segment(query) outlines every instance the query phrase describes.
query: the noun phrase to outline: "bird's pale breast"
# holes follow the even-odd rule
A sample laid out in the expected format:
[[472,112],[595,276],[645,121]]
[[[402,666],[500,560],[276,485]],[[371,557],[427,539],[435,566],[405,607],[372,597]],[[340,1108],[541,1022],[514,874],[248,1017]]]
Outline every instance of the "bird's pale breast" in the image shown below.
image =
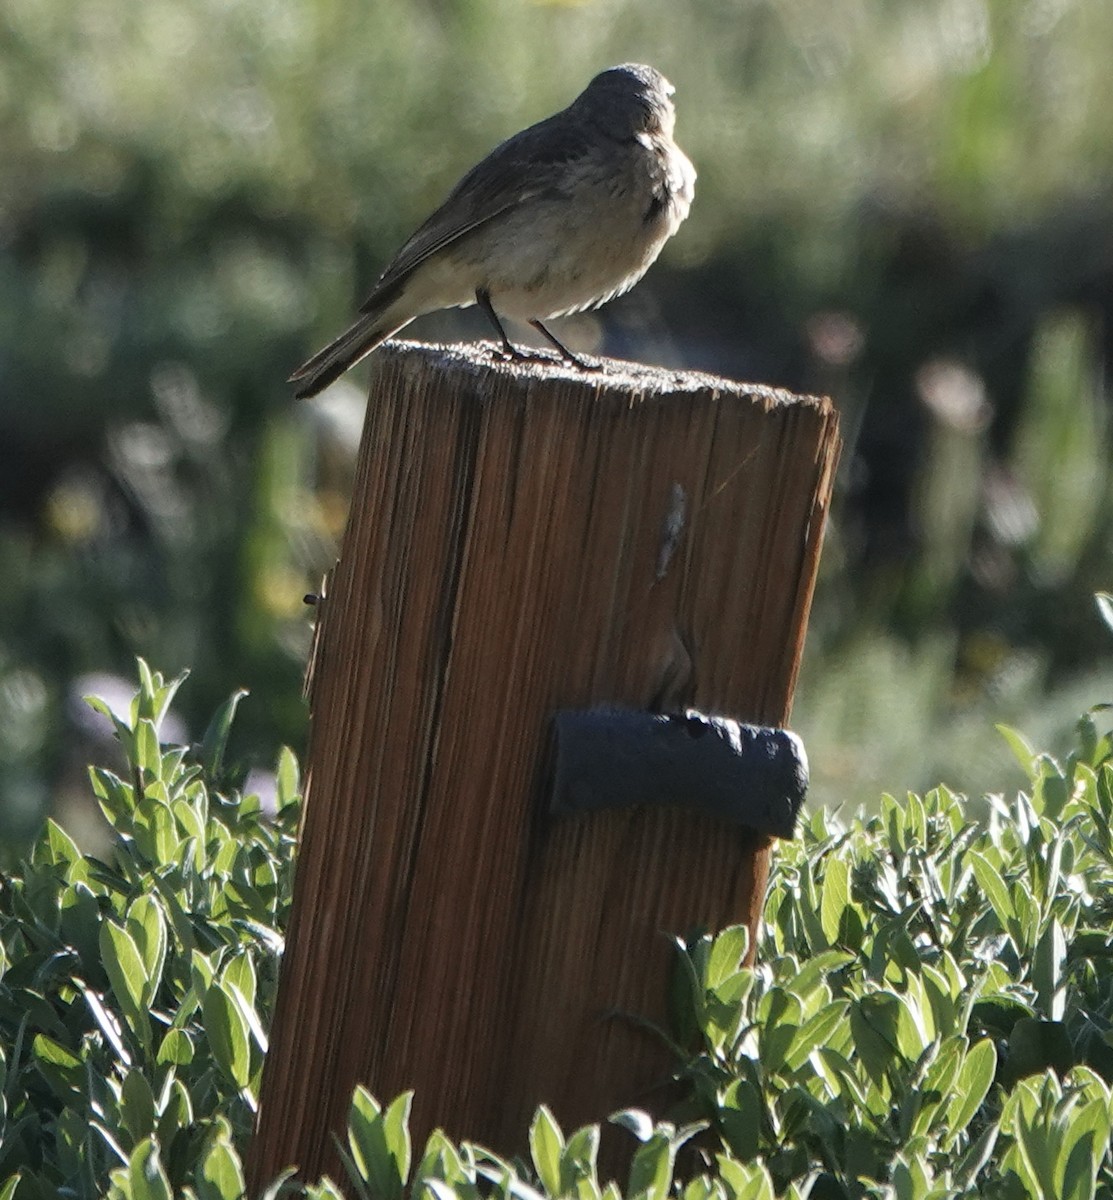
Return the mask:
[[558,185],[466,239],[453,251],[453,258],[477,271],[476,286],[488,289],[497,312],[520,320],[541,319],[590,308],[628,290],[640,279],[686,216],[692,197],[695,170],[671,140],[644,135],[627,143],[604,142],[596,154],[569,164],[567,175]]

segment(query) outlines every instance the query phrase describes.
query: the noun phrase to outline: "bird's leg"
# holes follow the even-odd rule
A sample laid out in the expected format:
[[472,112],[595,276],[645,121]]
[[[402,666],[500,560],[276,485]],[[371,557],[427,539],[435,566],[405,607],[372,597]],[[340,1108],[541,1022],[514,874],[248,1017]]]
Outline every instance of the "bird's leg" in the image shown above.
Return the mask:
[[504,352],[509,359],[521,362],[546,362],[551,361],[543,356],[527,354],[515,347],[508,337],[491,301],[490,294],[486,289],[480,288],[475,293],[477,303],[491,322],[499,337]]
[[528,323],[534,328],[562,355],[565,360],[584,370],[602,370],[602,363],[591,363],[580,357],[571,351],[547,329],[540,320],[534,319]]

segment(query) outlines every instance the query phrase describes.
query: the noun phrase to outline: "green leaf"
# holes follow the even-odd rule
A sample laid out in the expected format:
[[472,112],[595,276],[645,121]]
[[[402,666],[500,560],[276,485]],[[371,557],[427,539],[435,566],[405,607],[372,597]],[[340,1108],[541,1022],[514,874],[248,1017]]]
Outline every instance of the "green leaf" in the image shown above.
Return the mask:
[[119,832],[130,832],[130,822],[135,803],[134,789],[123,781],[112,772],[100,767],[89,767],[89,775],[91,787],[108,822]]
[[231,729],[239,703],[249,694],[247,690],[242,688],[236,690],[217,710],[211,719],[202,739],[200,757],[202,763],[208,773],[215,776],[221,769]]
[[277,807],[280,812],[289,805],[300,800],[300,792],[301,786],[298,760],[293,751],[287,746],[283,746],[279,753],[276,774]]
[[[202,851],[206,840],[205,823],[205,816],[191,800],[180,796],[171,803],[171,811],[183,836],[195,840],[198,846]],[[199,856],[196,864],[199,869],[204,857]]]
[[755,1164],[751,1177],[746,1185],[737,1195],[737,1200],[774,1200],[776,1195],[771,1177],[763,1164]]
[[137,848],[148,864],[155,867],[171,865],[177,861],[180,839],[177,830],[177,823],[172,810],[167,802],[153,795],[148,795],[136,805],[133,817],[133,834]]
[[926,1163],[922,1158],[902,1152],[895,1160],[892,1171],[892,1185],[896,1200],[922,1200],[930,1194],[932,1179]]
[[935,1130],[940,1114],[948,1100],[953,1097],[957,1081],[966,1053],[966,1040],[957,1036],[945,1039],[934,1052],[934,1059],[927,1068],[921,1083],[905,1097],[906,1112],[914,1114],[910,1132],[913,1137],[926,1135]]
[[897,1028],[897,1044],[900,1051],[908,1062],[922,1061],[922,1057],[936,1042],[933,1014],[919,974],[909,976],[906,994],[898,996],[899,1010]]
[[265,1055],[268,1047],[267,1036],[258,1013],[253,1005],[249,1003],[238,987],[225,976],[222,979],[222,986],[235,1004],[249,1031],[251,1038],[255,1043],[260,1053]]
[[583,1198],[585,1186],[593,1198],[598,1195],[597,1167],[600,1139],[600,1129],[597,1124],[582,1127],[572,1134],[561,1156],[560,1191],[562,1195],[575,1191]]
[[58,1042],[43,1034],[37,1034],[32,1041],[32,1052],[39,1070],[63,1104],[71,1104],[82,1096],[85,1077],[85,1067],[81,1060]]
[[959,1074],[956,1088],[947,1110],[947,1121],[949,1131],[944,1142],[944,1148],[951,1148],[965,1132],[971,1121],[983,1103],[993,1082],[997,1065],[997,1055],[993,1042],[987,1038],[975,1044],[965,1056]]
[[856,960],[856,955],[844,950],[830,949],[809,957],[796,974],[788,980],[782,981],[784,986],[803,1003],[807,1004],[815,988],[825,986],[826,979]]
[[239,1089],[247,1088],[251,1075],[251,1063],[248,1025],[230,992],[218,982],[205,991],[202,1009],[205,1032],[217,1064]]
[[764,1106],[761,1090],[751,1080],[740,1078],[732,1081],[726,1089],[718,1106],[717,1120],[724,1139],[737,1159],[747,1163],[757,1158],[760,1145],[760,1136]]
[[154,1098],[150,1084],[143,1073],[138,1070],[131,1070],[126,1077],[121,1090],[121,1114],[124,1125],[131,1137],[131,1144],[136,1145],[143,1139],[148,1137],[154,1132],[156,1115]]
[[[86,705],[109,721],[113,727],[126,759],[129,763],[134,760],[134,735],[130,721],[121,718],[110,706],[105,700],[94,695],[84,695],[83,700]],[[90,768],[91,772],[97,768]]]
[[222,977],[225,982],[235,986],[243,996],[246,1004],[253,1008],[256,1000],[256,975],[254,965],[250,955],[245,953],[236,956],[229,961],[222,972]]
[[141,718],[134,728],[134,751],[132,761],[144,774],[145,778],[152,780],[161,778],[162,758],[158,735],[155,725],[150,719]]
[[1030,1192],[1036,1196],[1059,1199],[1060,1193],[1056,1185],[1055,1170],[1055,1153],[1049,1145],[1044,1131],[1036,1124],[1030,1122],[1022,1116],[1014,1131],[1015,1140]]
[[1011,727],[1004,724],[998,724],[994,727],[1008,745],[1018,763],[1029,778],[1034,778],[1036,751],[1024,736],[1018,731]]
[[1042,754],[1037,757],[1032,800],[1036,811],[1052,821],[1058,821],[1066,804],[1070,797],[1070,783],[1063,771],[1050,755]]
[[128,908],[127,917],[127,929],[135,944],[142,960],[146,978],[140,1000],[144,1008],[153,1004],[161,981],[167,952],[167,935],[166,922],[159,902],[150,895],[143,895],[136,898]]
[[136,656],[136,669],[139,681],[139,688],[132,700],[133,721],[144,715],[149,717],[153,715],[154,696],[162,681],[161,676],[152,672],[148,663],[142,656]]
[[[955,1182],[959,1189],[969,1189],[990,1160],[995,1148],[999,1132],[999,1125],[990,1123],[955,1164],[954,1172]],[[948,1139],[953,1140],[966,1131],[955,1128],[948,1135]]]
[[682,1200],[722,1200],[723,1194],[721,1184],[714,1184],[708,1176],[702,1175],[690,1180],[685,1186],[681,1194]]
[[776,986],[769,989],[758,1003],[756,1015],[761,1024],[760,1036],[761,1061],[768,1072],[780,1072],[785,1062],[785,1058],[795,1039],[802,1021],[803,1010],[801,1001],[787,989]]
[[[970,850],[966,857],[973,869],[976,880],[991,905],[1003,931],[1013,934],[1018,929],[1015,910],[1006,885],[999,870],[995,867],[979,852]],[[1023,939],[1013,936],[1020,949]]]
[[194,1120],[193,1108],[188,1091],[180,1079],[169,1077],[159,1097],[159,1110],[156,1133],[160,1145],[173,1148],[175,1138],[179,1131],[188,1130]]
[[1044,1015],[1054,1021],[1061,1021],[1065,1013],[1066,997],[1063,975],[1067,954],[1066,943],[1062,926],[1053,916],[1036,945],[1032,963],[1032,980],[1037,990],[1037,1004]]
[[102,963],[109,979],[113,994],[127,1023],[145,1047],[150,1039],[150,1021],[144,998],[148,985],[146,970],[138,947],[128,931],[111,920],[106,920],[101,926],[99,941]]
[[1056,1131],[1062,1133],[1062,1145],[1059,1157],[1063,1200],[1092,1200],[1098,1173],[1106,1156],[1113,1130],[1113,1116],[1107,1099],[1096,1099],[1065,1114],[1063,1120],[1057,1123]]
[[397,1176],[403,1189],[409,1177],[412,1159],[412,1144],[409,1129],[409,1119],[413,1096],[413,1091],[398,1095],[382,1116],[387,1150],[393,1159]]
[[746,1191],[752,1179],[754,1170],[753,1166],[745,1164],[723,1154],[717,1154],[716,1159],[716,1165],[719,1177],[727,1192],[728,1200],[737,1200],[738,1196]]
[[174,1200],[170,1184],[162,1165],[157,1144],[152,1138],[147,1138],[137,1146],[130,1157],[127,1172],[127,1179],[131,1189],[129,1200]]
[[840,940],[840,929],[850,902],[850,868],[846,861],[840,858],[829,857],[822,885],[820,911],[820,920],[824,935],[829,945],[837,945]]
[[805,1022],[798,1030],[785,1057],[785,1065],[791,1070],[800,1070],[812,1052],[821,1045],[827,1045],[835,1031],[846,1018],[849,1003],[844,1000],[838,1000],[827,1004]]
[[191,985],[200,996],[212,985],[215,977],[214,958],[204,954],[200,950],[194,949],[190,955]]
[[564,1146],[564,1139],[559,1127],[548,1108],[541,1106],[537,1110],[529,1131],[529,1143],[531,1156],[536,1173],[542,1185],[551,1196],[559,1196],[562,1192],[560,1164]]
[[209,1145],[195,1176],[195,1189],[199,1200],[241,1200],[245,1193],[245,1184],[241,1163],[225,1131]]
[[[41,836],[35,846],[32,856],[32,861],[35,865],[71,867],[84,863],[83,855],[75,842],[52,818],[48,818]],[[68,880],[74,878],[68,871],[64,877]]]
[[356,1088],[349,1113],[348,1138],[352,1159],[360,1176],[368,1185],[368,1192],[377,1200],[401,1200],[409,1174],[411,1153],[408,1120],[413,1093],[408,1091],[398,1097],[384,1112],[363,1085]]
[[632,1197],[644,1196],[648,1200],[666,1200],[671,1189],[675,1157],[675,1148],[671,1138],[660,1132],[656,1132],[640,1145],[634,1156],[630,1169],[628,1195]]
[[717,989],[721,984],[738,971],[746,953],[749,941],[749,929],[744,925],[734,925],[725,929],[713,939],[707,961],[706,974],[706,986],[712,990]]
[[151,671],[148,664],[141,658],[137,658],[137,670],[139,677],[139,689],[132,703],[132,716],[133,724],[140,719],[146,719],[159,729],[177,692],[189,675],[189,671],[184,671],[167,683],[161,673]]
[[459,1151],[441,1130],[434,1130],[428,1137],[417,1172],[416,1190],[420,1182],[428,1182],[428,1176],[443,1181],[457,1191],[466,1193],[473,1179],[465,1168]]
[[904,1071],[905,1065],[900,1047],[900,1026],[902,1018],[902,1007],[897,996],[889,991],[864,995],[850,1006],[850,1021],[855,1050],[870,1077],[879,1085],[886,1082],[889,1069]]

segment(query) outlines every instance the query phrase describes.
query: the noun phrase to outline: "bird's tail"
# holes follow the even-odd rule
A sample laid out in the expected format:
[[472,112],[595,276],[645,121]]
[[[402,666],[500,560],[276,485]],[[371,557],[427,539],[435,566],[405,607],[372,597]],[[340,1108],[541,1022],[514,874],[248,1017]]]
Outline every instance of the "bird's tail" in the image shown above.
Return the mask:
[[287,381],[298,384],[295,394],[298,400],[316,395],[407,323],[413,317],[398,312],[396,304],[362,317],[336,339],[296,369]]

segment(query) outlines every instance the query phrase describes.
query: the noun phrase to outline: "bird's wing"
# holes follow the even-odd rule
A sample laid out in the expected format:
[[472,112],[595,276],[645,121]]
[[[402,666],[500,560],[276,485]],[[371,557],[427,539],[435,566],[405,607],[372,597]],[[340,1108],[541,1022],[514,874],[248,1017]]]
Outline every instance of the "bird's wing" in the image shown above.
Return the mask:
[[590,131],[564,121],[564,112],[524,130],[499,145],[458,183],[447,199],[408,240],[382,274],[360,312],[371,312],[389,300],[415,269],[439,251],[511,209],[544,195],[557,196],[565,193],[559,182],[568,163],[588,155],[592,142]]

